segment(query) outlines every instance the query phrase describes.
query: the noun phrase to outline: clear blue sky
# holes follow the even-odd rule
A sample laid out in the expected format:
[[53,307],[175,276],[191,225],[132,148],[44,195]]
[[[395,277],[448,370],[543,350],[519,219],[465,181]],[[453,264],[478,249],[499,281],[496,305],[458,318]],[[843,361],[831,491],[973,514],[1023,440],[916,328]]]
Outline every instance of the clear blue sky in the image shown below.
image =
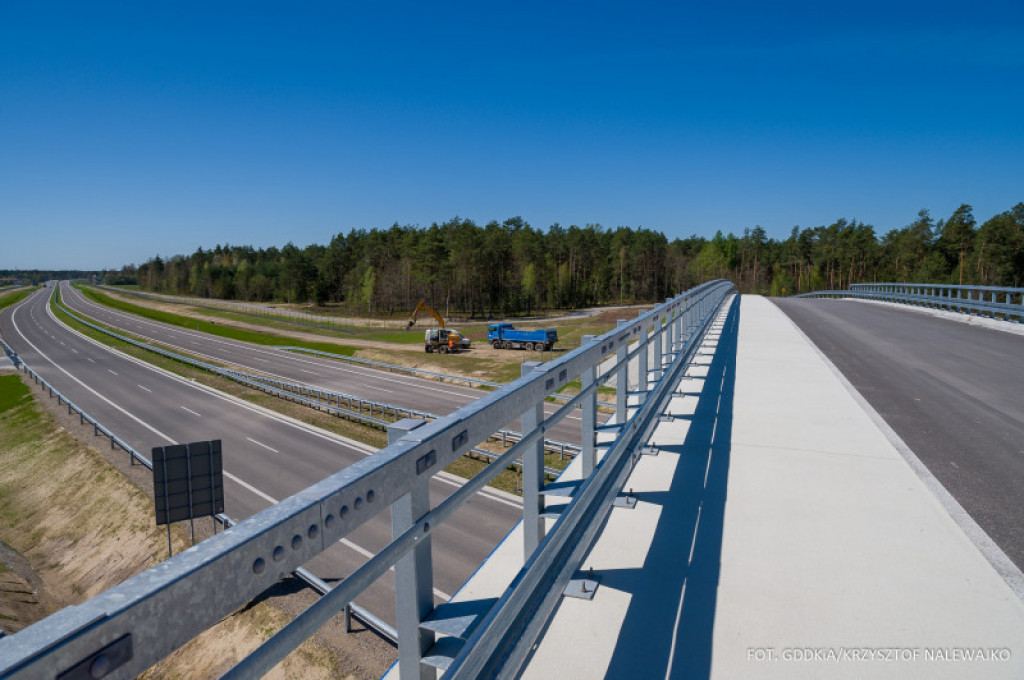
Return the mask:
[[675,237],[762,226],[774,237],[846,216],[873,224],[880,233],[907,224],[925,207],[938,219],[967,201],[981,221],[1024,200],[1024,1],[954,2],[572,2],[193,2],[1,2],[0,10],[0,268],[107,268],[223,243],[267,245],[326,243],[338,232],[400,223],[426,225],[459,216],[483,222],[520,215],[535,227],[593,223],[649,227]]

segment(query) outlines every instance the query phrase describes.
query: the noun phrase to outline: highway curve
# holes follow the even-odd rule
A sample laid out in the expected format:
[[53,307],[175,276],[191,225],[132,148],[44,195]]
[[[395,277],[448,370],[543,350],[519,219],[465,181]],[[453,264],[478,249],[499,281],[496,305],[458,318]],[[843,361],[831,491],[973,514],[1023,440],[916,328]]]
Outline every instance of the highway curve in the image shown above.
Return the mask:
[[[46,305],[50,290],[45,288],[0,313],[0,334],[30,366],[68,397],[136,449],[147,454],[152,447],[170,443],[219,438],[224,442],[226,512],[238,521],[375,452],[371,448],[230,397],[118,353],[65,327],[52,316]],[[435,587],[438,599],[455,592],[521,517],[521,505],[489,490],[478,494],[433,534]],[[383,507],[376,517],[307,566],[325,580],[344,578],[390,540],[390,515]],[[381,579],[357,601],[384,619],[394,621],[393,585],[389,576]],[[454,492],[456,483],[435,478],[431,480],[432,504]]]
[[935,476],[1019,568],[1024,568],[1024,354],[1024,337],[894,307],[846,300],[774,299],[775,303],[811,338]]
[[[68,308],[110,326],[191,354],[240,367],[246,370],[325,390],[341,392],[362,398],[441,415],[445,415],[487,394],[479,389],[397,374],[344,362],[216,336],[147,319],[97,304],[69,285],[61,284],[61,299]],[[571,414],[548,430],[548,438],[571,443],[579,443],[581,422],[579,416]],[[508,429],[519,429],[518,420],[506,425]],[[550,414],[558,407],[548,404],[545,410]]]

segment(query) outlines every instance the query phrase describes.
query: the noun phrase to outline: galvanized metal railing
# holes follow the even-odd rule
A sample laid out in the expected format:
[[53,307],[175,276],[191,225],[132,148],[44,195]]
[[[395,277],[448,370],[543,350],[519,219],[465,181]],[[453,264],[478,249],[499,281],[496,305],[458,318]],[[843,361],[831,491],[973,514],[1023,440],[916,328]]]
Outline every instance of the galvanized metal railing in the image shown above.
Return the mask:
[[897,303],[969,314],[986,315],[1008,321],[1024,322],[1024,288],[962,285],[930,283],[865,283],[851,285],[849,290],[823,290],[802,294],[795,297],[840,298],[855,298]]
[[[0,642],[0,673],[21,679],[76,669],[108,669],[110,678],[133,677],[345,536],[382,510],[391,509],[393,541],[229,672],[231,677],[253,677],[264,673],[379,577],[394,567],[400,673],[405,677],[430,677],[434,671],[423,663],[425,653],[435,649],[433,632],[420,626],[433,608],[430,534],[515,458],[523,458],[525,566],[504,596],[484,611],[482,622],[451,659],[451,677],[514,674],[559,592],[559,583],[573,573],[600,528],[645,440],[723,302],[736,290],[729,281],[716,281],[691,289],[550,363],[524,366],[523,377],[446,416],[429,423],[405,420],[391,426],[388,447],[81,605],[62,611]],[[547,428],[582,408],[582,483],[548,535],[544,523],[543,434]],[[434,508],[429,507],[428,479],[507,422],[519,417],[523,420],[523,439]],[[617,376],[616,440],[599,462],[595,446],[597,387],[611,374]],[[553,414],[544,416],[544,398],[579,376],[583,389]],[[628,405],[627,373],[631,362],[638,364],[640,405]],[[595,368],[610,351],[616,355],[615,371],[597,377]]]
[[[27,364],[1,337],[0,346],[16,368],[22,371],[61,405],[67,405],[69,415],[78,414],[81,426],[87,423],[93,427],[95,436],[103,435],[109,438],[111,449],[120,448],[129,456],[129,460],[133,465],[137,462],[152,472],[153,468],[151,460],[139,452],[55,388]],[[355,604],[349,604],[347,613],[392,642],[397,642],[397,635],[394,628],[369,611]],[[293,572],[322,595],[331,589],[324,581],[305,568],[299,568]],[[214,516],[215,521],[220,523],[226,529],[238,523],[228,515],[222,512]],[[4,670],[0,663],[0,671]],[[0,678],[7,677],[0,674]]]

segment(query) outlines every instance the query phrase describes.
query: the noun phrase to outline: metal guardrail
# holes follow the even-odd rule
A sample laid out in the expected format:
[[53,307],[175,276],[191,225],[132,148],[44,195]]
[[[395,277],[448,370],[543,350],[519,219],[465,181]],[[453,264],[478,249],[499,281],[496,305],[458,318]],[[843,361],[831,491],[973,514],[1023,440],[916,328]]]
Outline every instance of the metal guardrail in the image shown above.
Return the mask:
[[126,289],[104,285],[97,285],[93,287],[125,295],[146,299],[155,299],[164,302],[225,311],[251,316],[274,319],[308,326],[328,328],[339,328],[345,325],[341,320],[330,316],[306,313],[285,308],[273,307],[269,305],[251,304],[215,298],[201,298],[164,294],[147,291]]
[[[289,310],[209,298],[196,298],[173,296],[145,291],[124,290],[113,287],[100,285],[95,287],[104,291],[136,297],[142,299],[158,300],[169,303],[211,309],[308,326],[324,328],[339,328],[346,325],[331,317],[311,314]],[[282,349],[326,356],[358,365],[363,365],[390,371],[454,382],[462,382],[471,386],[480,386],[492,388],[500,387],[501,383],[392,364],[298,347],[282,347]]]
[[[402,421],[389,428],[389,446],[79,606],[68,608],[0,642],[0,674],[22,679],[74,669],[103,669],[110,678],[131,678],[260,593],[383,510],[391,508],[393,541],[230,671],[228,677],[253,677],[264,673],[385,572],[394,567],[400,673],[407,678],[433,674],[423,663],[424,653],[446,645],[421,625],[433,608],[430,534],[515,458],[523,458],[525,566],[503,597],[487,609],[482,621],[451,661],[450,677],[481,677],[476,668],[498,669],[502,675],[513,675],[544,621],[548,604],[561,595],[557,584],[573,572],[596,535],[657,417],[723,302],[736,290],[729,281],[715,281],[692,289],[598,337],[554,361],[539,365],[528,362],[521,378],[434,422]],[[582,470],[586,476],[550,532],[544,536],[543,431],[576,410],[582,407]],[[432,509],[427,492],[428,479],[508,421],[523,417],[523,439]],[[598,464],[595,450],[597,365],[610,351],[615,353],[617,380],[616,418],[618,437]],[[579,394],[545,418],[544,398],[578,376],[583,387]],[[637,363],[642,404],[629,416],[627,374],[631,362]],[[114,659],[112,650],[133,650]]]
[[1024,288],[960,285],[928,283],[868,283],[851,285],[849,290],[826,290],[809,292],[793,297],[832,298],[852,298],[874,300],[952,311],[968,314],[987,315],[1009,321],[1024,322]]
[[[92,329],[145,350],[228,379],[250,388],[339,417],[343,417],[386,430],[388,424],[403,417],[436,420],[440,415],[407,407],[371,400],[340,392],[315,388],[306,385],[222,367],[143,342],[91,322],[54,300],[53,304],[80,323]],[[577,445],[556,440],[545,439],[546,450],[557,453],[563,457],[575,455],[580,449]],[[504,445],[508,440],[518,441],[521,435],[513,430],[500,430],[493,435],[493,439],[500,439]],[[495,454],[482,450],[475,450],[471,453],[492,459]],[[556,475],[561,471],[555,468],[549,468],[549,474]],[[380,418],[374,416],[375,411],[381,414]],[[302,349],[284,347],[280,349]],[[339,356],[316,352],[329,356]]]
[[[151,460],[140,453],[61,393],[24,362],[4,340],[0,338],[0,346],[17,369],[21,370],[33,379],[37,385],[48,392],[51,398],[57,398],[59,405],[67,405],[69,414],[78,413],[81,425],[88,423],[94,427],[94,437],[102,434],[108,438],[112,449],[119,447],[128,454],[130,462],[134,465],[136,461],[151,471],[153,467]],[[347,606],[346,612],[393,643],[397,642],[397,634],[392,626],[388,625],[366,609],[352,603]],[[298,568],[293,573],[323,595],[331,588],[321,579],[304,568]],[[238,523],[224,513],[213,516],[226,529]],[[4,668],[0,663],[0,672]]]
[[[282,346],[278,349],[326,357],[356,365],[365,366],[388,371],[454,383],[464,383],[470,386],[478,386],[496,389],[504,384],[496,382],[382,362],[295,346]],[[276,318],[273,314],[249,312],[231,308],[233,306],[239,306],[247,309],[255,306],[218,300],[225,306],[219,307],[211,302],[214,299],[183,298],[148,292],[124,290],[113,287],[100,285],[94,287],[110,292],[128,295],[144,299],[158,299],[170,303],[230,311],[259,317]],[[548,395],[556,400],[569,400],[569,396],[558,394]],[[315,315],[308,315],[318,318],[329,318]],[[605,406],[614,406],[603,402],[599,402]],[[293,312],[300,315],[303,313]]]
[[102,434],[108,438],[112,449],[119,447],[127,453],[132,464],[137,461],[152,471],[152,464],[150,460],[138,452],[61,393],[25,363],[6,342],[0,339],[0,346],[16,368],[22,371],[33,379],[35,383],[48,392],[51,398],[56,398],[59,405],[67,405],[69,415],[78,413],[81,426],[88,422],[94,429],[94,437]]

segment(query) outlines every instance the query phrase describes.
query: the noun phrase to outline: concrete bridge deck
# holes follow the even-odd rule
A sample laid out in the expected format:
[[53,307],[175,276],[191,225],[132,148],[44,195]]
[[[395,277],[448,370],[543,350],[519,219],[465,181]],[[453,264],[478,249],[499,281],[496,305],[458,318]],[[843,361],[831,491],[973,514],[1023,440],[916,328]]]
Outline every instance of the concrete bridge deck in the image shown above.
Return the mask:
[[[601,580],[593,601],[564,598],[524,673],[526,678],[909,678],[1024,678],[1024,605],[1020,572],[970,519],[852,387],[777,306],[760,297],[744,296],[725,322],[720,336],[709,338],[704,364],[691,368],[667,410],[676,420],[660,424],[652,439],[661,454],[642,458],[627,485],[639,499],[635,509],[616,508],[584,565]],[[522,563],[522,540],[517,527],[455,597],[456,601],[498,596]]]

